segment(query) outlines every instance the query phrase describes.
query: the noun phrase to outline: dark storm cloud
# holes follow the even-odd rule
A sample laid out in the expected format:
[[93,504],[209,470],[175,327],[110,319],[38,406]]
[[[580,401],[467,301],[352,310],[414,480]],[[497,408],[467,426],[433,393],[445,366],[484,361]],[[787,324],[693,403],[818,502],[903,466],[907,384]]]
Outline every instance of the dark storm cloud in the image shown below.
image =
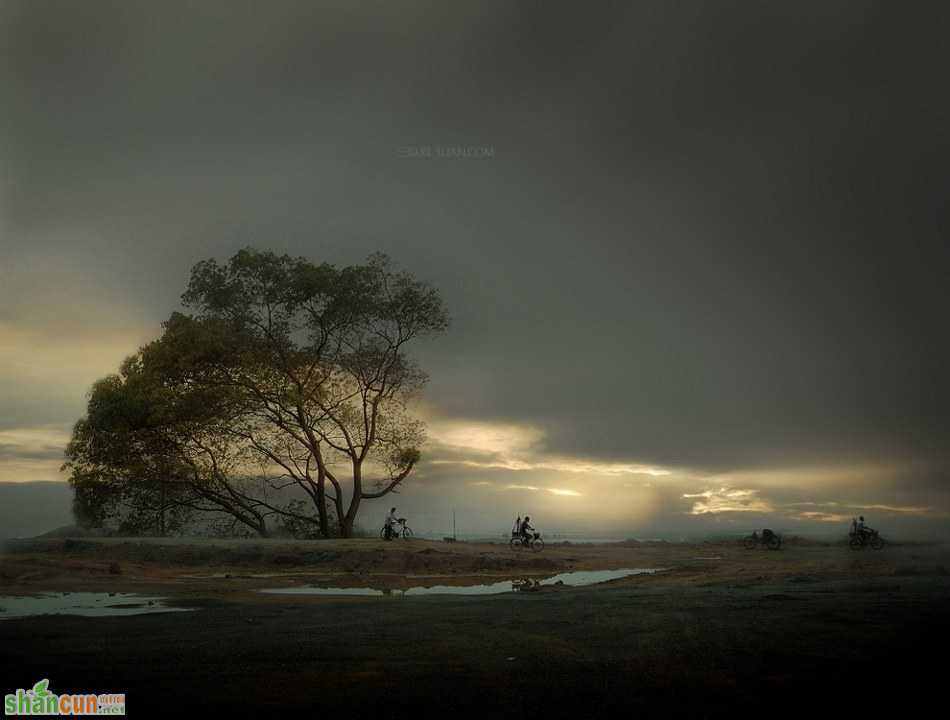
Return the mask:
[[[950,437],[947,261],[948,66],[946,7],[927,2],[701,3],[440,2],[237,3],[5,3],[0,11],[0,227],[5,281],[0,321],[42,323],[74,313],[153,331],[176,305],[192,262],[250,245],[348,264],[379,248],[442,289],[455,321],[451,334],[419,352],[433,379],[426,397],[444,415],[515,421],[543,427],[550,452],[713,469],[908,458],[939,465]],[[491,156],[453,159],[407,153],[423,148],[491,147]],[[0,391],[0,402],[39,422],[71,421],[26,410],[23,388]],[[68,306],[78,296],[92,304],[80,313]],[[73,411],[80,409],[84,387],[75,388]]]

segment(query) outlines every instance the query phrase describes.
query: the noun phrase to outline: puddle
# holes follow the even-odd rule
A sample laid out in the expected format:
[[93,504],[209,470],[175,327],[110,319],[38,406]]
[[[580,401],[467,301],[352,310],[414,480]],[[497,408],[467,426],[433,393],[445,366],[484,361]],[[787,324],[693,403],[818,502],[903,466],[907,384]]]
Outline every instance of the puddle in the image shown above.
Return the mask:
[[30,596],[0,596],[0,620],[40,615],[57,614],[84,616],[117,616],[190,611],[190,608],[177,608],[164,606],[162,597],[143,596],[132,593],[113,593],[73,592],[71,593],[41,593]]
[[664,570],[660,568],[632,568],[628,569],[585,571],[563,573],[540,580],[522,579],[511,579],[488,584],[419,586],[406,589],[363,587],[323,587],[310,585],[299,587],[276,588],[259,590],[258,592],[273,594],[337,596],[399,596],[444,595],[492,595],[532,589],[539,586],[561,584],[571,587],[581,587],[640,574],[651,574]]
[[600,583],[635,575],[644,574],[652,574],[664,570],[664,568],[630,568],[632,569],[577,571],[559,574],[541,581],[540,585],[554,585],[560,582],[571,587],[577,587]]

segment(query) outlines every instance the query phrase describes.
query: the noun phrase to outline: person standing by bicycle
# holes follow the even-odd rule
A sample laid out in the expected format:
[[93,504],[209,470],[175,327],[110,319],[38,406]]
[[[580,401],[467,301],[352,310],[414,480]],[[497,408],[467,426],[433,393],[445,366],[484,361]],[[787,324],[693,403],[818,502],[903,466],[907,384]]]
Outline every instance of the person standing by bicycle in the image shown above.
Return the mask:
[[396,508],[392,507],[390,511],[386,516],[385,521],[385,535],[387,540],[391,540],[395,533],[394,526],[398,519],[396,515]]

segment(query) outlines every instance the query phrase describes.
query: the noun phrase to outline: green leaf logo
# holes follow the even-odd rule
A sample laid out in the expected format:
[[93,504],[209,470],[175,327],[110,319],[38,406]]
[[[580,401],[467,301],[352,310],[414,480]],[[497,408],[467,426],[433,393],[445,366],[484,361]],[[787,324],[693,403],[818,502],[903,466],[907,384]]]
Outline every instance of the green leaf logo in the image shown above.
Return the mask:
[[47,689],[49,681],[48,679],[43,679],[35,684],[33,688],[33,692],[36,697],[43,698],[51,696]]

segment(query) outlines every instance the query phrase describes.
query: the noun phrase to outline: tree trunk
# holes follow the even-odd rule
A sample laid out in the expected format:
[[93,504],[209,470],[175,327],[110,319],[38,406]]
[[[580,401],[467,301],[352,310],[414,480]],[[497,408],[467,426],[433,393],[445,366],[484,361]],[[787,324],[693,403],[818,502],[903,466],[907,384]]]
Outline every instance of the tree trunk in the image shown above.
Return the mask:
[[320,533],[324,539],[329,538],[329,532],[327,511],[326,502],[326,490],[325,486],[326,482],[325,471],[318,469],[317,492],[316,502],[318,511]]
[[361,462],[357,460],[353,460],[353,489],[351,502],[341,526],[341,532],[343,536],[347,538],[352,537],[353,528],[360,504],[362,493]]

